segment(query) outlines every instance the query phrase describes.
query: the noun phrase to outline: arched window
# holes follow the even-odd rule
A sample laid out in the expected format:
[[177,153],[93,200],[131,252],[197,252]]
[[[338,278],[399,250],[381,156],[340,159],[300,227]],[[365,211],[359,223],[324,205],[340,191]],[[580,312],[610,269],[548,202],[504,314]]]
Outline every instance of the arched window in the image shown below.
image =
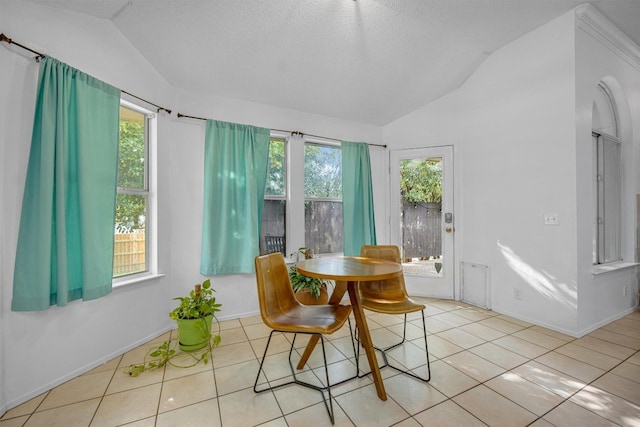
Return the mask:
[[603,264],[622,260],[621,245],[621,222],[622,198],[620,146],[621,142],[618,136],[617,114],[611,93],[604,84],[600,83],[593,105],[592,126],[593,154],[594,222],[593,231],[593,264]]

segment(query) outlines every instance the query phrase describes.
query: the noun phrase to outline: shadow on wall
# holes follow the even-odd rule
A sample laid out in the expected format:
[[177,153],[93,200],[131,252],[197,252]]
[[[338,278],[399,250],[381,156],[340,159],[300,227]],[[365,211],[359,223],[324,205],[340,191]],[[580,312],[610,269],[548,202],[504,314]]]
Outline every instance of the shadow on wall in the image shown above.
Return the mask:
[[554,277],[544,271],[536,269],[527,263],[510,248],[498,241],[498,247],[510,268],[515,272],[528,284],[536,291],[546,298],[560,304],[568,309],[577,310],[577,292],[567,284],[559,281]]

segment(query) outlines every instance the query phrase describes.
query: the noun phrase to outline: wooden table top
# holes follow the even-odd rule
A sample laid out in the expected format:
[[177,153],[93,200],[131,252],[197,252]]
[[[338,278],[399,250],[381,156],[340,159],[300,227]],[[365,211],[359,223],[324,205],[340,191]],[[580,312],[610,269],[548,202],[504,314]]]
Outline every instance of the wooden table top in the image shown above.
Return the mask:
[[382,280],[392,278],[396,276],[402,272],[402,265],[391,261],[359,257],[326,257],[322,258],[317,258],[307,259],[299,262],[296,267],[299,272],[307,276],[342,281],[365,281]]

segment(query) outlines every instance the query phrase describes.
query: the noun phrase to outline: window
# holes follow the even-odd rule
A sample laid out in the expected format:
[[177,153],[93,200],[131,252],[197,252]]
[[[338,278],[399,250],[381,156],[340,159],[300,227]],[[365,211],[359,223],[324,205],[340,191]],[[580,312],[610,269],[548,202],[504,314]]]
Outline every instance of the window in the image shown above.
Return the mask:
[[286,199],[287,195],[285,178],[287,169],[286,165],[285,142],[284,138],[271,138],[269,149],[269,161],[265,191],[265,197],[263,211],[263,216],[261,229],[260,252],[262,254],[274,252],[280,252],[286,256]]
[[398,208],[400,212],[399,216],[402,241],[402,254],[405,273],[443,277],[445,273],[442,268],[443,242],[442,200],[443,174],[442,166],[444,159],[439,156],[399,158],[400,188],[400,198],[401,204]]
[[312,250],[314,254],[341,253],[344,247],[343,238],[342,183],[342,159],[340,147],[306,142],[304,149],[304,186],[305,208],[305,247]]
[[615,111],[610,94],[604,85],[599,85],[598,95],[593,106],[593,126],[592,139],[593,161],[594,220],[593,235],[593,265],[619,261],[622,259],[621,240],[621,212],[622,200],[620,142],[617,133],[617,123]]
[[299,135],[291,136],[272,131],[269,154],[269,165],[266,185],[261,232],[260,250],[262,254],[278,251],[287,256],[295,255],[299,247],[308,247],[316,254],[343,253],[342,181],[341,150],[338,144],[328,142],[318,138],[303,138]]
[[115,219],[113,277],[117,278],[138,273],[148,272],[150,268],[149,245],[149,210],[150,204],[149,153],[150,125],[155,118],[153,114],[125,101],[121,101],[120,114],[120,131],[118,176]]

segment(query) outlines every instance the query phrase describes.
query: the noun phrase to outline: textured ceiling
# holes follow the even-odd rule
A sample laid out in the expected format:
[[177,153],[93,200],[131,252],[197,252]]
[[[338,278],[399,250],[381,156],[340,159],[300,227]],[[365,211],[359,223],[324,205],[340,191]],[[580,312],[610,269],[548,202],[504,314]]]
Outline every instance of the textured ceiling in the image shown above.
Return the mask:
[[[578,0],[225,0],[28,0],[34,2],[111,20],[127,39],[176,87],[350,120],[382,126],[438,98],[456,88],[496,49],[583,3]],[[590,3],[640,46],[640,0],[595,0]]]

